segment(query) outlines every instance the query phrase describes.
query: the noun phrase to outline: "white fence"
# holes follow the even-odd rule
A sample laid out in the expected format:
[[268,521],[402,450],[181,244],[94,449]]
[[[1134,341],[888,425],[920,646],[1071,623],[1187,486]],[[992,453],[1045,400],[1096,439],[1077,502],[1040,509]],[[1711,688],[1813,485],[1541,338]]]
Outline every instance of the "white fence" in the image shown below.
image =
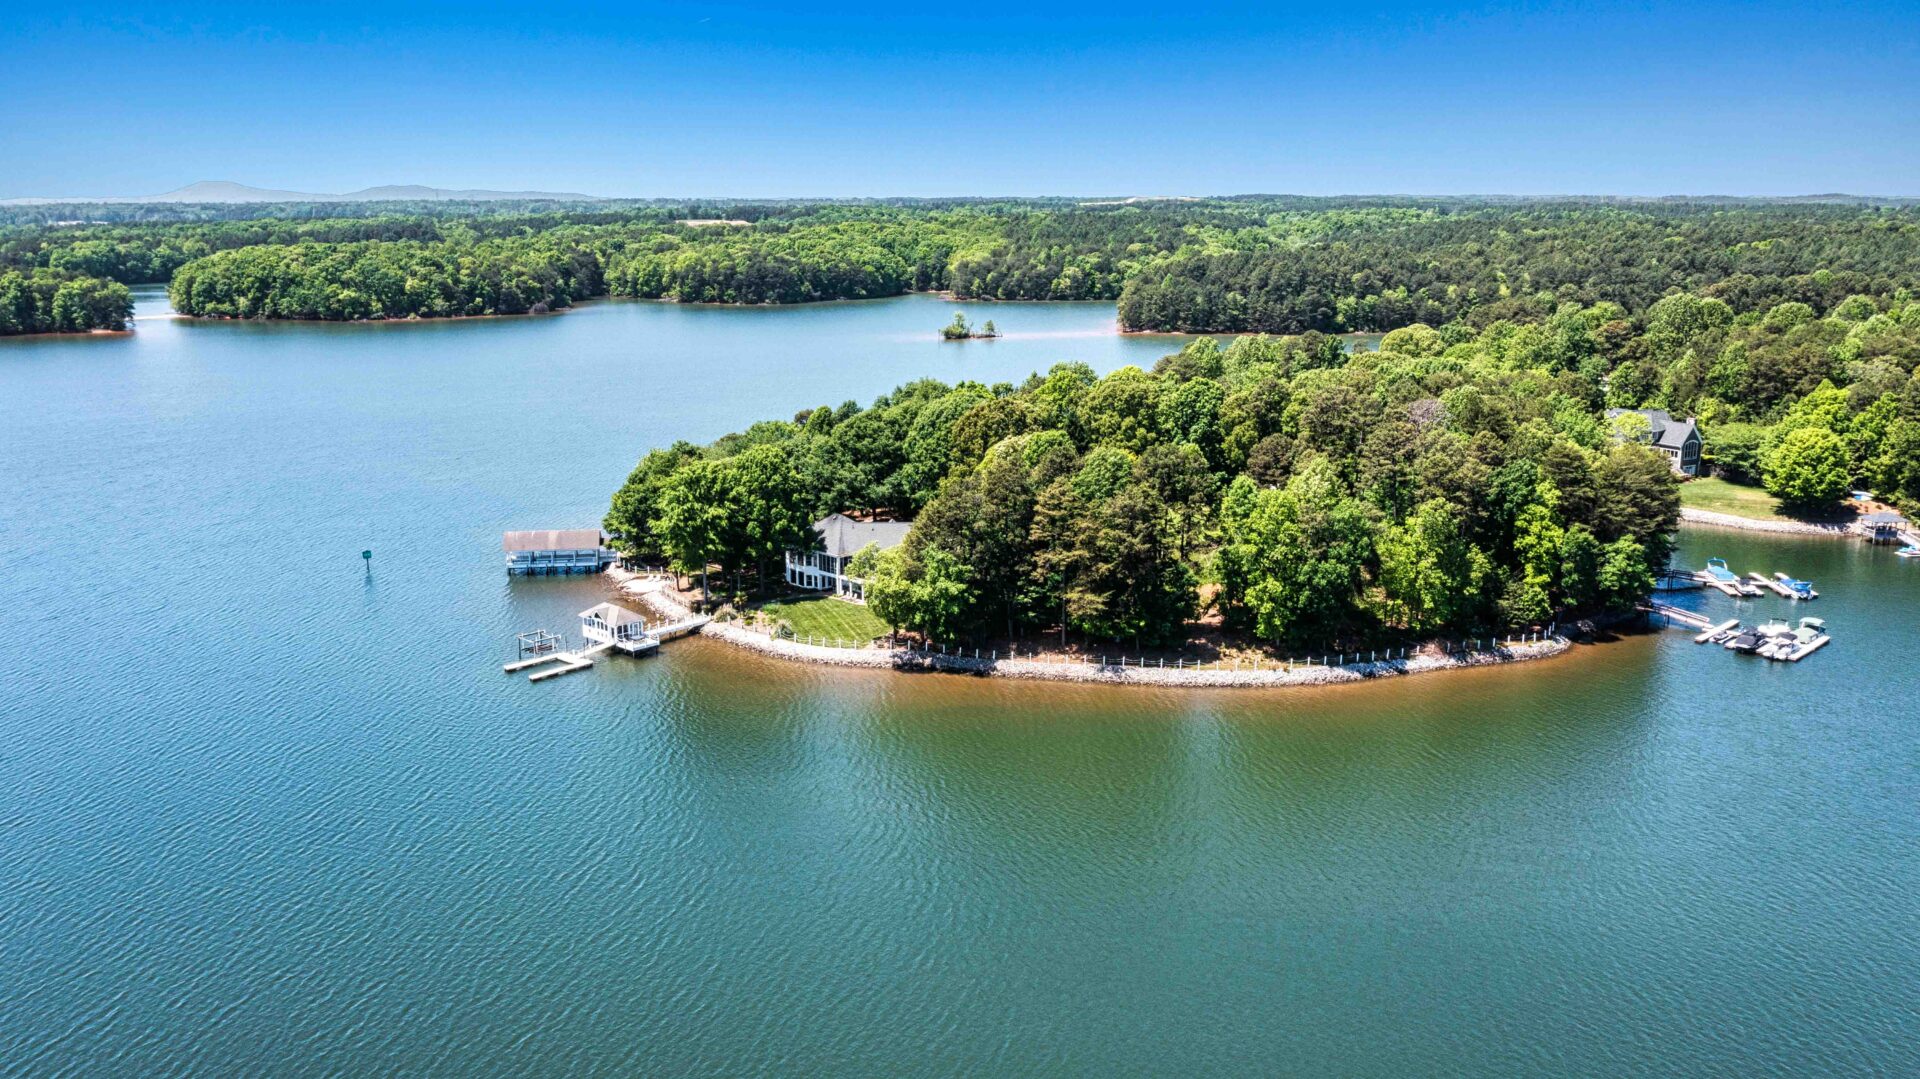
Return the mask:
[[[1428,646],[1313,653],[1302,656],[1219,659],[1209,660],[1159,656],[1127,655],[1123,652],[1076,655],[1039,649],[987,648],[915,641],[890,636],[879,640],[882,647],[915,655],[997,662],[1002,659],[1119,668],[1226,671],[1287,671],[1310,667],[1331,667],[1408,660]],[[1546,631],[1433,642],[1445,655],[1454,656],[1493,652],[1505,648],[1560,639],[1551,624]],[[776,638],[810,646],[832,648],[863,648],[873,642],[795,633],[781,627],[747,626]]]

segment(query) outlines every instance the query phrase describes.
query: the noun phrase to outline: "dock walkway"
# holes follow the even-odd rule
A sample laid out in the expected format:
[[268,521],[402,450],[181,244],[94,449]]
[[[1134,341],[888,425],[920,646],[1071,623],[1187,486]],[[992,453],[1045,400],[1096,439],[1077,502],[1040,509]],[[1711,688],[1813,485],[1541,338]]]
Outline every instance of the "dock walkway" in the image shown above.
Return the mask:
[[593,658],[614,647],[610,644],[599,644],[576,651],[558,651],[503,664],[503,673],[513,673],[552,663],[560,666],[537,671],[529,675],[529,680],[535,682],[558,677],[584,670],[593,666]]
[[1659,602],[1651,602],[1641,605],[1641,609],[1698,630],[1709,630],[1715,625],[1707,616]]

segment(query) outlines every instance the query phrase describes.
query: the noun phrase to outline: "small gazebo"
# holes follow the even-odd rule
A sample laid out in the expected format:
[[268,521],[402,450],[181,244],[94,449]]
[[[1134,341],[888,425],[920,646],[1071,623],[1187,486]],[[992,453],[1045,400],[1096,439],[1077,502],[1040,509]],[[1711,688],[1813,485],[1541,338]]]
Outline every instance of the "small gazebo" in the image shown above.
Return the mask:
[[645,618],[636,612],[609,602],[603,602],[579,613],[583,638],[594,645],[610,645],[622,651],[631,653],[657,646],[657,640],[650,636]]

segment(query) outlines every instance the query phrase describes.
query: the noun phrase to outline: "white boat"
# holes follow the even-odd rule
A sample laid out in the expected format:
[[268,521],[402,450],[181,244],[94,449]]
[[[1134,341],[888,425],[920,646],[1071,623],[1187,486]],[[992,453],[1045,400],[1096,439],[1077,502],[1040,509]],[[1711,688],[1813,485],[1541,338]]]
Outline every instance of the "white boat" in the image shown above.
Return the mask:
[[1797,661],[1830,642],[1831,638],[1826,632],[1824,621],[1818,618],[1808,617],[1800,620],[1799,626],[1793,630],[1789,636],[1775,638],[1771,648],[1760,653],[1768,658],[1781,661]]
[[1794,578],[1782,572],[1775,572],[1774,577],[1778,584],[1776,591],[1780,591],[1791,598],[1807,600],[1818,598],[1819,593],[1814,589],[1811,582]]
[[1783,620],[1773,619],[1759,625],[1753,632],[1758,639],[1758,643],[1754,650],[1756,654],[1769,658],[1775,658],[1775,654],[1784,646],[1790,647],[1794,640],[1794,628]]
[[1906,546],[1895,552],[1898,557],[1907,558],[1911,558],[1920,557],[1920,547],[1912,546]]

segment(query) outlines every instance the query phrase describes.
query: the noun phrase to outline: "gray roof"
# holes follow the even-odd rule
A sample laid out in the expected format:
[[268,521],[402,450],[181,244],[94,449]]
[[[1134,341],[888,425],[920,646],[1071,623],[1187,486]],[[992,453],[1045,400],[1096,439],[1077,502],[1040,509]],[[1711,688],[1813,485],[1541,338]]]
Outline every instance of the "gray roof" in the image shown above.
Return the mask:
[[609,602],[603,602],[578,613],[582,620],[598,614],[611,625],[620,626],[636,623],[644,624],[645,620],[643,616],[636,612]]
[[592,549],[602,546],[604,536],[600,529],[588,529],[515,531],[503,533],[503,550],[507,552]]
[[811,526],[821,539],[823,548],[827,554],[841,558],[850,557],[871,543],[885,550],[902,543],[912,526],[910,522],[860,522],[836,512]]
[[1679,450],[1683,448],[1689,436],[1697,436],[1697,427],[1694,419],[1676,420],[1663,409],[1628,409],[1612,408],[1606,414],[1609,421],[1629,412],[1641,415],[1648,420],[1651,444],[1664,449]]
[[1865,523],[1879,525],[1901,525],[1905,524],[1905,518],[1897,512],[1881,511],[1866,515],[1863,519]]

